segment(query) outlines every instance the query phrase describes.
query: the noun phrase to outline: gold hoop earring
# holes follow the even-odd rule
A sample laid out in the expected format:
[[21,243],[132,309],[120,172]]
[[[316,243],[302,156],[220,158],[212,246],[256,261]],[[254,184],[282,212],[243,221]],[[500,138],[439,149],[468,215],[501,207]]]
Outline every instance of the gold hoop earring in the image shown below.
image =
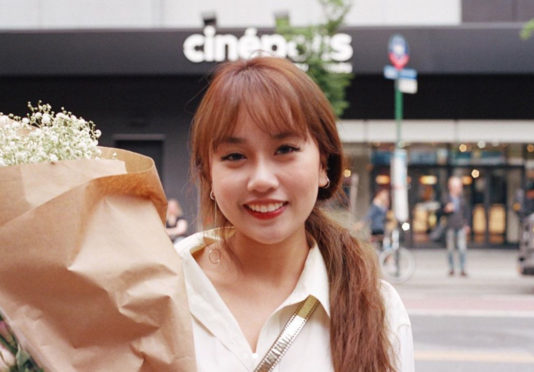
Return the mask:
[[331,183],[328,177],[327,178],[327,182],[325,186],[321,186],[321,188],[326,189],[328,189],[329,188]]

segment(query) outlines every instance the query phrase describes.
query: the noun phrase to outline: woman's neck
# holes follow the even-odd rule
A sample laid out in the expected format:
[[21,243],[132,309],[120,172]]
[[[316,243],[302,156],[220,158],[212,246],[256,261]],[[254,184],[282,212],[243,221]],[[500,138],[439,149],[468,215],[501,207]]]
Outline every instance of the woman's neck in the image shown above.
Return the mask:
[[281,242],[274,244],[263,244],[237,232],[229,239],[229,243],[233,252],[237,257],[239,263],[237,268],[240,274],[248,278],[256,278],[262,280],[266,280],[272,283],[298,280],[303,269],[309,250],[305,232],[303,229],[302,234],[296,234],[289,238]]

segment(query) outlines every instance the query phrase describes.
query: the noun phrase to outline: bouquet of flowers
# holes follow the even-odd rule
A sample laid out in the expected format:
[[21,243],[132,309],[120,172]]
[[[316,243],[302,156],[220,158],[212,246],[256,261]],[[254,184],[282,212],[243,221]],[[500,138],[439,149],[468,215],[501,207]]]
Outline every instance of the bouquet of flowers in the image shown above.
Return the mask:
[[166,200],[153,161],[145,156],[121,150],[97,147],[100,132],[92,124],[65,111],[55,114],[49,105],[39,103],[26,118],[0,115],[0,253],[0,347],[0,372],[3,363],[9,371],[33,372],[37,370],[66,372],[125,371],[195,371],[191,324],[180,260],[166,234],[164,227]]

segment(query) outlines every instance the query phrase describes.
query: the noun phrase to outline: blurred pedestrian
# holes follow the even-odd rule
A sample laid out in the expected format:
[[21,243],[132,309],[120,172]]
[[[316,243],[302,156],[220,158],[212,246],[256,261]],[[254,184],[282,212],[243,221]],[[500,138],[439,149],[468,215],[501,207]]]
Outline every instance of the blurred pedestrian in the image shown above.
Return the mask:
[[388,213],[390,202],[389,190],[385,189],[380,189],[382,190],[378,191],[373,199],[370,207],[364,219],[364,223],[368,224],[372,235],[374,236],[379,235],[384,235],[386,228],[387,213]]
[[448,181],[448,194],[442,199],[442,213],[447,217],[446,232],[446,242],[449,265],[449,275],[453,276],[455,272],[454,252],[455,248],[458,250],[460,274],[465,277],[467,276],[466,269],[466,254],[467,250],[466,237],[470,230],[469,222],[470,220],[470,209],[463,195],[463,184],[461,179],[456,176],[451,176]]
[[361,232],[365,227],[365,236],[369,230],[370,234],[370,241],[377,249],[381,249],[389,244],[384,242],[389,238],[386,234],[386,225],[388,212],[390,203],[389,190],[385,189],[381,189],[376,193],[366,214],[362,220],[357,222],[354,226],[355,232]]
[[188,222],[183,215],[183,211],[177,199],[169,199],[168,204],[166,218],[166,230],[169,237],[174,244],[186,237],[187,235]]

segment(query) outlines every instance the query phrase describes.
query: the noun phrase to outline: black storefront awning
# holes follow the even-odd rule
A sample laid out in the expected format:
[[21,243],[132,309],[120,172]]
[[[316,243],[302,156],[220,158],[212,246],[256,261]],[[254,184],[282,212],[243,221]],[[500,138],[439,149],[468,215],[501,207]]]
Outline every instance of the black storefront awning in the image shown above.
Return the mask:
[[[184,53],[184,43],[189,40],[188,48],[193,51],[193,59],[212,59],[235,54],[232,43],[246,49],[263,44],[264,40],[276,50],[276,40],[271,38],[275,30],[269,29],[260,29],[255,32],[243,29],[216,29],[215,34],[207,35],[204,29],[160,30],[88,30],[66,31],[20,31],[0,33],[0,76],[51,76],[206,75],[214,69],[215,62],[191,62]],[[409,42],[411,51],[409,66],[422,74],[534,74],[534,39],[523,41],[519,36],[521,24],[475,24],[455,27],[370,27],[344,28],[339,32],[348,35],[351,52],[337,50],[343,59],[350,55],[346,61],[356,74],[382,74],[383,67],[388,63],[387,46],[390,35],[400,32]],[[202,55],[204,48],[215,48],[211,55]],[[339,38],[337,48],[342,48],[347,39]],[[195,40],[191,39],[191,35],[197,35]]]

